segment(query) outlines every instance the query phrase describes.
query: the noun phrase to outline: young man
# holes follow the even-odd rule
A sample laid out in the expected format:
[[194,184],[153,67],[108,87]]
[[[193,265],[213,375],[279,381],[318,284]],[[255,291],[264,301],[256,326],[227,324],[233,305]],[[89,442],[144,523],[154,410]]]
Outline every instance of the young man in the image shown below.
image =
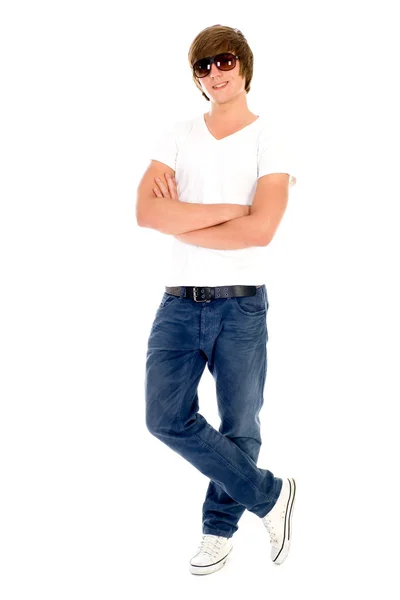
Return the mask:
[[[267,245],[271,242],[287,206],[288,188],[296,182],[287,150],[262,116],[255,115],[246,106],[253,68],[253,55],[242,32],[218,24],[201,31],[190,46],[189,59],[195,84],[210,104],[210,111],[198,117],[176,123],[161,136],[138,188],[137,223],[172,236],[171,252],[166,263],[165,288],[148,340],[145,387],[146,399],[146,425],[151,433],[188,461],[210,479],[203,509],[203,537],[190,563],[190,571],[195,574],[210,574],[223,566],[232,548],[232,539],[245,508],[261,518],[270,535],[272,562],[280,565],[288,554],[296,486],[293,477],[276,478],[271,471],[257,467],[261,442],[259,413],[262,407],[267,365],[267,331],[266,318],[269,305],[265,283]],[[206,364],[215,379],[220,426],[217,432],[198,411],[198,385]]]

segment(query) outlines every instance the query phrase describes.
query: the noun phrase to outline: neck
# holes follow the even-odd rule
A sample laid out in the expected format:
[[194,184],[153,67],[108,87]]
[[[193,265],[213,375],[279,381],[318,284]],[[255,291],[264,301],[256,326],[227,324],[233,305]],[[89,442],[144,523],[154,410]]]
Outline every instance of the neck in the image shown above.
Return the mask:
[[225,123],[244,122],[252,116],[257,116],[248,109],[247,102],[246,93],[243,92],[231,100],[221,104],[210,101],[210,111],[206,114],[208,120],[217,123]]

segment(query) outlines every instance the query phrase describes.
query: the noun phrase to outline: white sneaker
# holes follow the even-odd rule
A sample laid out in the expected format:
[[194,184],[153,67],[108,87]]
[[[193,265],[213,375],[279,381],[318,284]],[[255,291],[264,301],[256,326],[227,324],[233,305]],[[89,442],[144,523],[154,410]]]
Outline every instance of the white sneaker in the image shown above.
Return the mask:
[[190,561],[190,572],[193,574],[208,574],[218,570],[223,567],[232,548],[232,540],[230,538],[208,534],[203,534],[201,542],[196,552],[196,553]]
[[273,507],[262,519],[262,520],[270,535],[271,547],[271,558],[274,564],[281,564],[286,558],[289,552],[292,533],[292,517],[296,491],[296,486],[294,478],[282,478],[283,482],[282,488],[280,494],[276,503]]

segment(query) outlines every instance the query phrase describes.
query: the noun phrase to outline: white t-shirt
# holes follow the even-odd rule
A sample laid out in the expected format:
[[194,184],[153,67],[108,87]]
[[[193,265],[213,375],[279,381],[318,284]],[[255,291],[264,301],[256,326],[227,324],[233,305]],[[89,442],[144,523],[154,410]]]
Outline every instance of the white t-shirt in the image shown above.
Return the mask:
[[[255,194],[258,178],[269,173],[284,172],[290,175],[289,188],[297,182],[292,172],[293,162],[291,150],[283,135],[262,117],[233,134],[218,140],[211,134],[202,114],[197,117],[176,122],[156,138],[150,158],[162,162],[175,170],[178,196],[181,202],[204,203],[233,203],[251,205]],[[189,286],[260,285],[265,283],[267,266],[266,261],[268,246],[228,250],[210,249],[184,242],[170,235],[169,252],[164,256],[162,272],[165,286]]]

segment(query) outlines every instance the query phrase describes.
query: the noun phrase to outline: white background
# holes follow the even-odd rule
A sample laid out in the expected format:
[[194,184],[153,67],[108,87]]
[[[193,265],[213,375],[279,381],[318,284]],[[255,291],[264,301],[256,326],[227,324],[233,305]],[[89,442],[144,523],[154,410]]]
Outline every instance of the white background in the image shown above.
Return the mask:
[[[1,403],[0,426],[0,595],[2,600],[55,599],[203,598],[214,593],[228,597],[335,599],[365,595],[399,598],[395,548],[399,531],[398,505],[399,301],[399,150],[398,33],[394,2],[256,2],[202,3],[66,2],[14,2],[2,2],[0,14],[0,195],[0,337]],[[268,292],[268,373],[261,416],[263,444],[258,463],[278,476],[296,477],[297,496],[292,547],[286,562],[278,567],[271,563],[268,534],[258,517],[246,510],[235,535],[233,552],[222,570],[208,577],[192,577],[187,566],[201,539],[201,510],[208,483],[205,476],[147,432],[144,419],[144,374],[147,337],[164,289],[158,259],[168,237],[137,226],[135,215],[136,190],[159,130],[179,119],[207,112],[210,107],[192,82],[186,54],[193,39],[203,28],[218,23],[241,29],[254,52],[254,75],[247,101],[250,110],[287,125],[297,152],[297,185],[290,190],[288,210],[270,247],[265,281]],[[214,381],[206,368],[199,387],[200,412],[218,428]]]

